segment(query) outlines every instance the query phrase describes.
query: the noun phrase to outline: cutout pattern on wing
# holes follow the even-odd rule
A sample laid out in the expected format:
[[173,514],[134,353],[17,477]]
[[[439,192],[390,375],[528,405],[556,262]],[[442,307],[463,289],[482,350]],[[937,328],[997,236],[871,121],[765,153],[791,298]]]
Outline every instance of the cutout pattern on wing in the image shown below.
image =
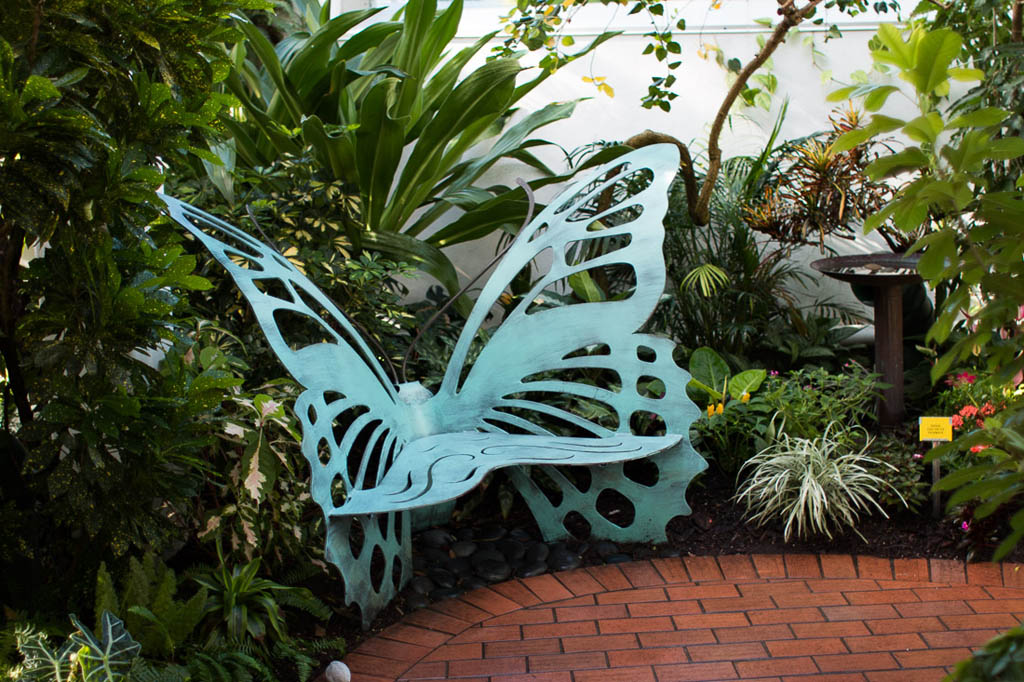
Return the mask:
[[[678,151],[668,144],[633,151],[603,166],[564,191],[522,231],[485,286],[460,337],[438,394],[440,413],[454,415],[446,430],[473,429],[544,435],[606,437],[617,434],[682,436],[681,442],[666,453],[653,456],[645,469],[615,463],[592,470],[584,483],[574,469],[544,468],[544,475],[520,469],[511,474],[549,537],[565,537],[567,515],[582,515],[595,535],[621,540],[663,539],[668,519],[689,512],[683,493],[691,478],[707,466],[688,443],[689,427],[700,413],[684,392],[690,376],[672,361],[672,342],[639,332],[663,294],[666,280],[662,247],[668,188],[678,167]],[[467,359],[477,332],[510,283],[527,271],[538,273],[528,291],[494,330],[471,364]],[[608,490],[616,490],[634,506],[627,524],[605,504]],[[555,500],[545,494],[537,475],[553,480],[561,491]]]
[[[249,303],[272,348],[295,379],[306,388],[297,401],[295,409],[303,428],[302,450],[311,467],[311,494],[324,512],[328,527],[326,553],[344,574],[347,602],[358,605],[365,623],[393,598],[411,574],[408,513],[383,514],[376,520],[363,517],[338,518],[336,512],[353,492],[375,489],[409,438],[407,420],[402,417],[404,407],[396,403],[397,392],[367,345],[336,306],[283,256],[240,230],[185,203],[163,196],[173,218],[191,232],[227,270]],[[378,580],[382,575],[393,576],[388,580]],[[356,544],[365,548],[356,552]]]

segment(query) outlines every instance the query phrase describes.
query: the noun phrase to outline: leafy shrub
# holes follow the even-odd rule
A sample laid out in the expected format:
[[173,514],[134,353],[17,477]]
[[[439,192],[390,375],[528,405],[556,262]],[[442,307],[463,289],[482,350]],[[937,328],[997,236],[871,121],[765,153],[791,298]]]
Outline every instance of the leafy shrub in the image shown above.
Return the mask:
[[746,462],[742,468],[751,470],[736,499],[745,504],[751,520],[760,525],[776,520],[784,520],[784,538],[787,542],[794,533],[801,538],[821,532],[831,538],[833,528],[854,528],[860,513],[877,511],[887,516],[877,500],[880,490],[888,486],[887,482],[869,472],[867,468],[881,463],[866,454],[870,445],[869,439],[859,451],[851,452],[843,445],[853,437],[842,433],[834,434],[837,423],[830,423],[821,436],[810,439],[782,433],[778,440]]
[[1010,682],[1024,679],[1024,624],[1011,629],[987,642],[981,650],[977,651],[969,658],[957,663],[952,673],[944,678],[944,682]]
[[189,600],[181,601],[174,599],[178,586],[175,572],[152,553],[147,553],[141,561],[131,556],[127,575],[122,582],[119,596],[106,566],[101,563],[96,586],[96,622],[101,624],[104,613],[110,613],[123,619],[127,628],[135,635],[147,657],[168,660],[192,635],[203,616],[208,597],[206,588],[201,588]]
[[929,492],[931,485],[927,472],[928,468],[924,461],[923,444],[916,441],[914,436],[883,432],[875,438],[869,451],[871,456],[877,460],[879,464],[867,467],[869,472],[888,483],[878,491],[878,501],[883,507],[890,508],[907,507],[916,511],[921,509],[930,499]]
[[875,421],[874,404],[880,395],[883,385],[878,382],[878,375],[868,371],[858,363],[847,362],[840,373],[831,373],[821,368],[793,371],[784,376],[770,373],[769,381],[763,392],[763,396],[782,422],[779,429],[794,436],[811,439],[820,434],[833,424],[843,424],[847,430],[834,434],[835,438],[843,439],[852,434],[852,427],[869,425]]

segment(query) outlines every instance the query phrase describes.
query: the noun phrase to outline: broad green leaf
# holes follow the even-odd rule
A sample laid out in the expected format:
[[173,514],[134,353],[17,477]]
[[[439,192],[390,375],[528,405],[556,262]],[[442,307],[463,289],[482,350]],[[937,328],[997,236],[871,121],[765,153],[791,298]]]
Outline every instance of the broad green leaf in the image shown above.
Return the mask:
[[712,388],[720,394],[724,392],[729,376],[729,366],[720,355],[712,349],[707,347],[702,347],[695,350],[691,356],[689,364],[689,370],[692,377],[702,383]]
[[992,141],[989,147],[989,158],[997,160],[1009,160],[1024,155],[1024,139],[1017,137],[1005,137]]
[[[290,117],[289,125],[298,125],[303,115],[303,107],[291,81],[285,73],[278,57],[272,45],[261,30],[245,19],[237,19],[236,24],[246,36],[249,45],[257,54],[268,76],[276,87],[273,98],[268,107],[267,112],[274,118],[275,107],[282,106],[286,109]],[[280,100],[280,105],[275,101]]]
[[873,51],[872,55],[876,60],[891,64],[902,70],[912,69],[915,65],[915,51],[912,44],[914,40],[913,34],[910,42],[904,42],[899,26],[892,24],[880,24],[877,34],[878,41],[887,49]]
[[915,141],[920,142],[934,143],[938,135],[943,129],[943,121],[937,112],[929,112],[926,114],[918,117],[910,121],[902,128],[902,132]]
[[111,682],[126,677],[134,659],[138,657],[141,647],[126,630],[122,621],[109,612],[104,612],[100,625],[99,638],[95,637],[90,630],[80,623],[73,613],[70,617],[72,622],[79,630],[71,634],[70,639],[80,647],[77,654],[85,672],[85,682]]
[[440,199],[441,203],[429,210],[411,226],[404,231],[411,235],[417,235],[434,222],[448,207],[443,203],[455,203],[450,200],[450,195],[455,195],[467,188],[502,157],[512,155],[521,149],[527,137],[538,128],[569,117],[574,112],[575,102],[550,104],[539,110],[531,113],[506,131],[487,153],[475,159],[465,166],[456,174]]
[[865,127],[849,131],[840,136],[831,146],[832,152],[840,152],[847,151],[867,141],[876,135],[892,131],[902,127],[907,123],[903,120],[879,114],[875,114]]
[[[431,275],[440,282],[451,295],[457,293],[460,287],[457,273],[453,264],[438,248],[422,240],[399,233],[370,231],[363,233],[362,239],[365,247],[379,252],[396,261],[406,262]],[[463,298],[458,305],[460,312],[467,313],[469,301]]]
[[979,81],[984,79],[985,74],[981,69],[954,67],[948,69],[949,76],[958,81],[967,82]]
[[1009,113],[1005,110],[993,107],[986,107],[957,117],[950,121],[946,126],[947,129],[961,128],[966,127],[987,127],[997,125],[1003,121],[1008,117]]
[[865,167],[865,173],[873,180],[891,177],[909,171],[928,167],[929,159],[919,147],[910,147],[896,154],[879,158]]
[[323,80],[327,72],[326,67],[330,60],[332,51],[337,49],[338,39],[354,27],[384,9],[384,7],[363,10],[351,11],[339,15],[322,26],[300,46],[285,63],[285,73],[294,84],[298,95],[303,100],[313,94],[315,86]]
[[925,280],[932,280],[938,277],[950,262],[955,262],[956,254],[956,247],[954,235],[950,230],[931,234],[922,239],[925,249],[918,263],[918,270]]
[[910,72],[911,81],[920,92],[930,94],[942,84],[947,83],[949,76],[948,69],[950,64],[959,54],[962,43],[961,37],[953,31],[948,29],[938,29],[924,34],[917,46],[914,56],[914,67]]
[[363,101],[360,113],[360,124],[355,134],[355,156],[363,205],[363,216],[367,229],[374,231],[378,228],[389,201],[392,183],[396,175],[404,144],[404,133],[401,123],[392,119],[389,110],[389,96],[393,91],[394,81],[385,79],[373,87]]
[[344,133],[333,135],[328,134],[320,118],[316,116],[309,116],[302,121],[302,133],[303,141],[313,149],[315,157],[322,166],[330,168],[334,177],[347,183],[354,183],[357,179],[356,149],[351,138]]
[[584,270],[569,275],[568,282],[574,293],[582,300],[589,303],[605,301],[606,297],[603,291],[592,278],[588,272]]
[[21,94],[20,101],[20,105],[24,106],[36,100],[43,100],[56,99],[62,97],[56,86],[48,78],[37,75],[31,75],[27,78]]
[[443,161],[447,157],[455,162],[475,139],[470,140],[466,133],[471,127],[480,132],[502,113],[508,105],[520,67],[517,62],[510,60],[497,60],[485,64],[460,83],[446,100],[417,141],[403,169],[393,195],[382,215],[379,223],[369,223],[371,227],[388,231],[401,231],[410,216],[432,192],[433,188],[441,181],[450,169]]
[[728,389],[731,396],[736,399],[740,399],[744,393],[750,394],[756,391],[761,385],[766,378],[767,374],[766,370],[762,369],[749,369],[741,372],[733,376],[729,381]]

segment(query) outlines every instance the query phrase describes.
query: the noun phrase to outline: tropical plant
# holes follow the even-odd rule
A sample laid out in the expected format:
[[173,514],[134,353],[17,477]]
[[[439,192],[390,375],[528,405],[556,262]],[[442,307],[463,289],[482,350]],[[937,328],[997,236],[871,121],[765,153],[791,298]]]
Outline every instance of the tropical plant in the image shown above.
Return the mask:
[[[918,268],[923,277],[943,295],[937,296],[937,318],[928,333],[929,342],[947,343],[932,369],[933,383],[946,375],[952,367],[980,354],[998,382],[1009,386],[1024,368],[1024,335],[1020,334],[1023,263],[1020,250],[1024,228],[1024,178],[1016,178],[1017,190],[986,191],[985,164],[1016,159],[1024,155],[1024,139],[999,136],[1010,113],[994,107],[982,107],[954,115],[941,105],[953,79],[979,81],[985,76],[980,70],[954,67],[953,62],[961,53],[962,39],[948,28],[928,31],[918,25],[904,32],[894,26],[881,26],[872,53],[876,63],[893,67],[912,89],[908,97],[917,104],[920,115],[910,121],[876,113],[864,129],[846,134],[835,143],[838,148],[859,144],[872,136],[899,129],[914,143],[898,153],[875,161],[866,171],[875,179],[910,175],[910,180],[889,204],[864,223],[869,230],[886,223],[910,233],[927,224],[931,232],[917,241],[913,250],[923,250]],[[950,506],[977,497],[981,501],[974,515],[983,519],[1007,502],[1017,509],[1011,521],[1012,532],[993,555],[1001,559],[1024,535],[1024,510],[1019,509],[1020,492],[1024,492],[1022,418],[1019,402],[1013,401],[1002,414],[987,417],[983,428],[929,453],[929,458],[943,457],[953,450],[983,449],[984,463],[948,475],[939,483],[939,489],[957,489],[949,501]],[[902,86],[870,84],[843,88],[833,98],[863,97],[869,111],[879,111]],[[969,325],[960,323],[962,313],[969,315]]]
[[817,438],[805,438],[782,433],[775,442],[747,461],[740,473],[750,470],[735,499],[745,505],[750,520],[760,525],[779,520],[784,522],[783,532],[785,542],[794,534],[801,538],[822,533],[831,538],[833,529],[852,528],[856,533],[856,523],[861,513],[879,512],[888,516],[877,500],[880,491],[890,485],[883,479],[869,472],[868,468],[882,463],[866,454],[871,443],[865,431],[859,438],[865,442],[859,451],[849,451],[846,445],[853,438],[840,435],[843,428],[833,421]]
[[[848,361],[840,373],[832,373],[822,368],[817,368],[793,371],[785,375],[773,374],[761,394],[777,416],[781,430],[791,435],[810,439],[821,433],[831,424],[842,424],[849,428],[868,425],[874,422],[874,404],[881,394],[882,385],[878,380],[878,375],[870,372],[857,362]],[[835,438],[844,438],[850,431],[836,433]]]
[[[207,433],[192,421],[198,405],[169,371],[155,368],[160,349],[174,344],[188,312],[184,301],[171,290],[202,289],[208,283],[191,274],[196,260],[144,229],[158,213],[155,192],[168,164],[186,163],[189,156],[203,155],[203,135],[217,128],[217,115],[232,99],[213,90],[230,66],[223,45],[241,37],[227,18],[234,11],[264,3],[236,0],[98,0],[94,2],[14,3],[0,12],[0,353],[5,377],[4,456],[0,458],[0,507],[9,523],[0,538],[4,602],[65,610],[70,602],[84,602],[99,562],[148,545],[162,550],[177,529],[171,519],[186,511],[204,473],[205,464],[196,456]],[[217,403],[203,390],[206,409]],[[222,397],[225,387],[206,385]],[[81,552],[84,542],[97,551]]]
[[1013,628],[990,640],[970,657],[957,663],[953,671],[942,682],[1010,682],[1014,680],[1024,679],[1024,624]]
[[[346,13],[326,21],[327,2],[320,13],[308,12],[309,32],[295,35],[275,46],[251,22],[239,21],[247,43],[235,51],[235,67],[226,84],[242,103],[243,116],[225,121],[234,148],[224,155],[237,154],[238,163],[260,169],[287,155],[297,157],[309,152],[316,164],[319,182],[341,182],[345,196],[324,219],[330,226],[329,241],[342,240],[353,254],[369,248],[428,272],[453,294],[460,288],[454,267],[440,249],[490,233],[504,225],[519,225],[527,204],[521,189],[477,184],[483,174],[502,158],[516,159],[551,176],[550,172],[529,150],[543,142],[529,138],[538,128],[571,115],[574,102],[549,104],[506,128],[517,102],[550,75],[545,70],[528,82],[516,83],[523,69],[513,57],[493,59],[460,78],[470,59],[493,37],[492,33],[452,55],[447,52],[462,13],[463,0],[456,0],[438,14],[435,0],[412,0],[402,10],[402,21],[380,21],[347,36],[350,31],[379,12],[380,8]],[[428,236],[430,229],[453,207],[468,211],[460,220]],[[486,141],[485,152],[466,158],[468,150]],[[609,37],[598,37],[581,55]]]
[[702,227],[693,223],[685,207],[688,188],[678,180],[672,187],[666,225],[665,253],[667,270],[675,295],[659,307],[652,324],[670,335],[687,350],[703,346],[714,348],[736,365],[743,365],[737,358],[756,353],[758,342],[772,325],[784,324],[797,302],[787,288],[802,278],[784,250],[767,242],[759,243],[754,232],[746,225],[741,208],[750,198],[758,194],[770,172],[770,158],[774,134],[759,157],[737,157],[726,162],[713,198],[710,225]]
[[230,567],[222,560],[218,568],[195,576],[194,580],[207,590],[209,596],[205,606],[203,626],[206,636],[207,647],[217,649],[226,645],[254,647],[266,653],[274,643],[288,641],[287,625],[283,606],[297,608],[320,620],[328,620],[332,614],[331,610],[313,595],[308,589],[283,585],[258,575],[261,563],[259,558],[245,564]]
[[885,204],[894,191],[888,184],[871,181],[864,173],[866,166],[878,156],[882,142],[871,141],[840,152],[833,149],[831,143],[841,135],[860,126],[861,114],[850,106],[847,110],[836,110],[830,117],[832,131],[826,135],[816,135],[783,146],[773,174],[761,196],[751,197],[743,208],[747,224],[753,229],[767,235],[778,243],[796,246],[812,244],[824,252],[829,238],[855,239],[855,228],[869,215]]
[[17,649],[23,658],[22,663],[12,671],[16,680],[27,682],[71,682],[80,679],[84,682],[120,682],[127,679],[140,651],[140,644],[133,640],[121,621],[108,612],[103,612],[96,636],[72,614],[69,619],[76,628],[66,640],[54,648],[46,634],[30,626],[22,626],[16,632]]
[[129,569],[121,583],[120,596],[114,585],[114,581],[102,562],[97,575],[95,606],[97,624],[102,624],[105,612],[122,619],[139,643],[147,657],[170,661],[176,652],[192,635],[203,616],[208,596],[205,588],[201,588],[188,600],[179,601],[174,598],[179,586],[175,573],[152,553],[146,553],[141,561],[132,556],[129,560]]

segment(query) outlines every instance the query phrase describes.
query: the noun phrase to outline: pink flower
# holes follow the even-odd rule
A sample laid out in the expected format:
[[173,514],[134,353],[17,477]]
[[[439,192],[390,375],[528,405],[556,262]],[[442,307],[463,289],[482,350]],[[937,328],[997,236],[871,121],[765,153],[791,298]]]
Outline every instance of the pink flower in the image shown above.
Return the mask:
[[963,418],[959,415],[953,415],[951,419],[952,426],[956,429],[960,429],[963,425]]
[[779,372],[775,370],[770,370],[768,375],[774,377],[779,375]]
[[976,380],[976,375],[971,374],[965,371],[957,375],[957,379],[960,383],[973,384]]
[[916,460],[920,460],[923,459],[923,454],[919,453],[914,453],[912,457]]
[[967,532],[970,528],[970,523],[967,521],[963,521],[960,526],[962,531]]

